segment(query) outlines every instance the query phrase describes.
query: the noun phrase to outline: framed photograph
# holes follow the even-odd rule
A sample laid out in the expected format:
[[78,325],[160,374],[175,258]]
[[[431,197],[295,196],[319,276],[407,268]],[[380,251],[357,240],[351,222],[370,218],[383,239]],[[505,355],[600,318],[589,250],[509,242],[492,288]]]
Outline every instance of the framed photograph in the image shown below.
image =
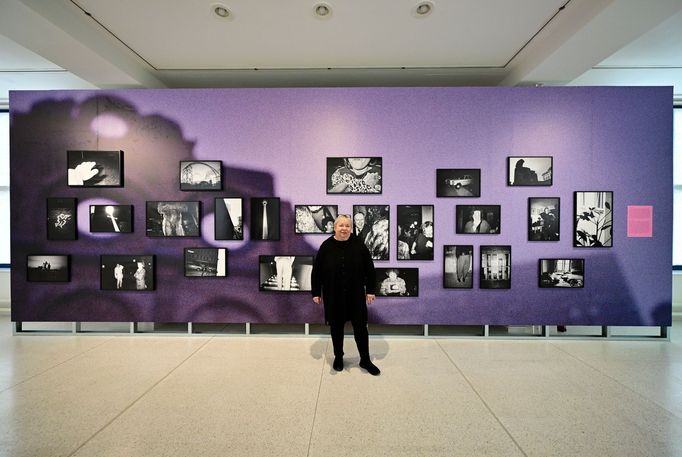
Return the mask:
[[195,191],[199,190],[212,191],[218,191],[222,190],[222,161],[216,160],[201,161],[198,160],[194,161],[179,161],[180,175],[180,190],[185,191]]
[[500,205],[456,205],[456,234],[499,234],[501,230],[500,224],[501,218],[501,209]]
[[444,245],[443,276],[443,287],[447,289],[469,289],[473,288],[473,245]]
[[196,201],[146,201],[146,235],[152,237],[195,237],[200,235],[199,227],[200,207],[200,202]]
[[507,289],[511,288],[511,246],[495,245],[497,246],[481,246],[480,249],[481,258],[480,263],[480,274],[479,283],[481,289]]
[[70,255],[39,254],[27,256],[27,268],[26,273],[27,281],[36,282],[70,282]]
[[378,194],[382,193],[382,157],[331,157],[327,159],[327,194]]
[[552,186],[553,162],[552,156],[529,156],[521,157],[517,156],[507,157],[508,182],[506,183],[510,186]]
[[100,290],[109,290],[146,291],[152,291],[155,287],[155,261],[153,255],[102,255],[100,258]]
[[90,205],[90,232],[97,233],[133,233],[133,205]]
[[528,241],[560,241],[560,199],[552,197],[530,197],[528,208]]
[[223,248],[184,248],[184,277],[225,277],[228,275],[227,270],[227,249]]
[[584,288],[584,259],[574,259],[539,259],[539,287],[544,288]]
[[251,214],[250,238],[255,241],[262,240],[280,240],[280,199],[275,197],[270,198],[251,198],[250,206]]
[[216,240],[244,240],[243,225],[243,198],[215,198],[215,209],[214,228]]
[[480,197],[480,169],[436,169],[436,197]]
[[397,205],[398,240],[397,255],[398,260],[434,260],[434,205]]
[[369,250],[374,260],[389,260],[390,245],[389,242],[389,235],[390,207],[387,205],[353,205],[353,233],[363,241]]
[[311,291],[311,276],[313,265],[314,257],[309,255],[297,256],[259,256],[259,273],[260,277],[259,286],[259,291],[296,292]]
[[607,247],[613,247],[613,192],[609,191],[578,191],[574,193],[574,227],[573,246],[578,247],[588,247],[592,248]]
[[47,240],[77,240],[77,198],[47,198]]
[[334,222],[338,214],[338,205],[295,205],[295,234],[334,234]]
[[77,187],[119,187],[123,186],[123,151],[87,151],[69,150],[67,153],[67,180],[68,186]]
[[419,294],[419,268],[376,268],[376,297],[417,297]]

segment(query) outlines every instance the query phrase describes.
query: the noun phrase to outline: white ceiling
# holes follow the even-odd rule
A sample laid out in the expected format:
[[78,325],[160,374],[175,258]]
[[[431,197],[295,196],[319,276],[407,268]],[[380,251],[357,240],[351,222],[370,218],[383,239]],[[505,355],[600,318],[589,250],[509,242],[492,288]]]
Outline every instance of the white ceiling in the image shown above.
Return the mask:
[[[419,0],[324,0],[333,13],[323,20],[313,14],[314,0],[4,0],[0,4],[0,103],[8,97],[8,90],[133,87],[351,86],[440,85],[651,85],[672,85],[677,96],[682,96],[682,0],[432,0],[433,10],[423,18],[414,13]],[[212,12],[215,3],[223,3],[232,13],[229,19],[221,19]]]

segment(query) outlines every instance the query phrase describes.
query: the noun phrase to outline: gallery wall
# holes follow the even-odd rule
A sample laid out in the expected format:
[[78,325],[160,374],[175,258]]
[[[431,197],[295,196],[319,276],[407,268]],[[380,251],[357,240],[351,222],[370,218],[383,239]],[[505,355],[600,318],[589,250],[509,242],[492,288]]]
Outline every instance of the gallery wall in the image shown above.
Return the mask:
[[[313,255],[327,235],[294,235],[294,205],[338,205],[339,213],[351,213],[353,205],[390,205],[390,260],[375,262],[377,267],[419,268],[419,297],[379,298],[369,309],[370,322],[401,324],[464,324],[671,325],[672,164],[671,88],[329,88],[321,89],[127,90],[101,91],[35,91],[11,93],[12,320],[17,321],[84,321],[322,323],[322,309],[312,303],[309,293],[259,292],[259,255]],[[573,247],[573,200],[575,191],[613,191],[613,246],[609,248]],[[67,150],[123,150],[123,187],[81,188],[67,186]],[[326,161],[328,157],[382,157],[382,194],[326,194]],[[201,237],[192,238],[158,238],[145,236],[145,201],[201,201]],[[397,205],[434,205],[434,260],[397,261]],[[100,255],[153,255],[155,259],[155,291],[100,290]],[[528,242],[528,197],[560,197],[560,241]],[[545,187],[514,187],[506,185],[508,156],[552,156],[553,185]],[[512,267],[510,289],[481,289],[478,276],[480,246],[511,245]],[[46,240],[46,200],[49,196],[78,198],[78,240],[71,241]],[[241,241],[214,241],[213,205],[216,196],[245,198],[245,239]],[[228,275],[223,278],[188,278],[183,276],[183,250],[187,247],[224,247],[228,249]],[[472,289],[443,289],[443,245],[474,245],[474,280]],[[280,239],[274,242],[249,240],[249,199],[259,197],[280,197]],[[584,288],[539,288],[539,258],[584,258]],[[180,191],[178,162],[182,160],[222,160],[223,191]],[[94,234],[89,231],[88,209],[91,204],[125,204],[134,205],[134,233]],[[481,169],[480,198],[436,198],[436,170],[440,168]],[[455,234],[455,205],[500,205],[500,234]],[[33,254],[69,254],[71,263],[69,283],[26,282],[26,258]],[[653,205],[653,237],[627,237],[627,206]]]

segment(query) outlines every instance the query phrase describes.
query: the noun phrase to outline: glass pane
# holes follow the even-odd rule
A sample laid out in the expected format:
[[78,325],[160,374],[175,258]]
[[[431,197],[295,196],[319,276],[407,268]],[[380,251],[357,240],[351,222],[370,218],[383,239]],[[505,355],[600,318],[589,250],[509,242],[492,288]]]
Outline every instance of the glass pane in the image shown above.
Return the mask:
[[[4,223],[0,223],[0,264],[10,264],[10,230],[9,223],[2,222]],[[9,191],[8,187],[0,187],[0,214],[4,221],[10,220],[8,216],[10,211],[9,204]]]
[[0,111],[0,186],[9,186],[9,113]]
[[674,204],[673,213],[673,265],[682,265],[682,186],[678,186],[674,190],[673,200]]
[[673,181],[675,185],[682,185],[682,108],[673,109],[673,166],[674,174]]

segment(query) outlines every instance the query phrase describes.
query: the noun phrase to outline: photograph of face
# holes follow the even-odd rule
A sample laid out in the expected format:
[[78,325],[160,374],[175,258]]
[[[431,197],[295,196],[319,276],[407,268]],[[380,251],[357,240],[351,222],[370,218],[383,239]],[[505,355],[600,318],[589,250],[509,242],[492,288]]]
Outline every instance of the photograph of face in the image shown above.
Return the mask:
[[250,238],[255,241],[262,240],[280,240],[280,198],[251,198],[251,207],[250,205],[251,215]]
[[218,191],[222,189],[222,161],[180,161],[180,189],[184,191],[202,190],[213,191]]
[[47,198],[47,240],[77,240],[77,199],[73,198]]
[[313,256],[259,256],[259,268],[260,280],[259,291],[294,292],[311,291],[311,277],[313,265]]
[[85,187],[116,187],[123,186],[123,151],[81,151],[71,150],[67,152],[67,180],[68,186]]
[[437,185],[436,192],[436,197],[480,197],[480,169],[436,169],[436,181]]
[[295,234],[334,234],[334,222],[338,214],[338,205],[295,205]]
[[573,243],[574,247],[586,247],[590,248],[613,247],[613,192],[609,191],[602,192],[594,191],[586,192],[580,191],[574,193],[574,232]]
[[376,289],[378,297],[417,297],[419,290],[419,279],[418,268],[376,268],[377,285]]
[[223,277],[227,276],[227,249],[223,248],[184,248],[184,268],[186,277]]
[[542,288],[584,288],[584,259],[540,259],[539,262],[540,273],[539,278],[539,286]]
[[364,242],[370,252],[373,260],[389,260],[390,251],[389,236],[389,205],[353,205],[353,233]]
[[199,236],[199,208],[200,202],[196,201],[185,202],[181,201],[146,201],[146,235],[152,237],[188,237]]
[[378,193],[382,193],[382,158],[378,157],[347,157],[345,158],[336,157],[327,159],[327,194],[346,193],[359,194]]
[[509,289],[511,286],[511,246],[480,246],[481,257],[480,264],[480,274],[479,283],[481,289]]
[[541,198],[529,198],[528,221],[528,241],[559,241],[560,237],[560,213],[559,198]]
[[243,198],[215,198],[215,240],[243,240]]
[[153,291],[155,286],[154,271],[154,255],[102,255],[100,258],[100,289],[105,290],[148,291]]
[[443,284],[444,288],[473,288],[473,245],[445,245],[444,248]]
[[548,156],[543,157],[537,156],[529,156],[525,157],[507,157],[508,179],[508,186],[552,186],[553,161],[552,157]]
[[133,229],[133,209],[132,205],[90,205],[90,231],[94,233],[132,233]]
[[69,282],[70,278],[70,259],[68,255],[29,255],[27,258],[27,281],[36,282]]
[[398,260],[433,260],[434,256],[434,205],[397,205],[397,211],[398,233]]
[[461,234],[500,234],[500,205],[456,205],[456,233]]

